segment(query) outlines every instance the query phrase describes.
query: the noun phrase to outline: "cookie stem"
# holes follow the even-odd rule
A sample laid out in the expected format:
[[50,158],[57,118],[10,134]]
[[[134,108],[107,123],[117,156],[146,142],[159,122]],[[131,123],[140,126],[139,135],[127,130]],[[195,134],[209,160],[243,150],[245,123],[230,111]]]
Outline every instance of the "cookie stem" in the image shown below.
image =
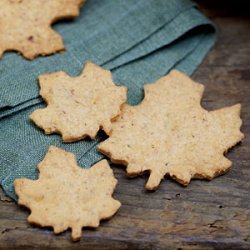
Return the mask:
[[80,238],[82,233],[82,229],[81,226],[77,225],[74,225],[72,228],[72,234],[71,234],[73,242],[74,241],[78,241]]
[[155,190],[159,185],[163,177],[158,174],[157,172],[153,171],[151,171],[149,178],[146,184],[146,189],[149,190]]

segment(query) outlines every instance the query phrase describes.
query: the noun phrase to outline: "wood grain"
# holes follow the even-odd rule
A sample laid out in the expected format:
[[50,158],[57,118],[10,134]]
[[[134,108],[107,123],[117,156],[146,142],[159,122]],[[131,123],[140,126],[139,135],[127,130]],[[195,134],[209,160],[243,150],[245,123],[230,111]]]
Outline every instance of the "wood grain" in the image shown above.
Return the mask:
[[[250,161],[250,29],[250,15],[246,13],[245,9],[240,10],[239,1],[233,1],[227,6],[228,1],[213,1],[209,0],[205,1],[198,1],[204,12],[212,18],[217,25],[219,38],[217,43],[204,62],[194,74],[194,79],[204,84],[206,88],[203,104],[205,108],[211,110],[240,102],[242,105],[243,131],[246,137],[242,143],[230,151],[227,155],[233,162],[233,168],[225,175],[217,178],[210,182],[197,180],[191,182],[189,186],[184,188],[168,178],[161,184],[159,190],[153,193],[145,192],[144,187],[147,177],[138,177],[132,180],[127,178],[122,167],[114,166],[115,175],[119,182],[115,195],[121,201],[123,205],[117,214],[112,220],[101,223],[101,227],[96,230],[87,229],[83,230],[83,239],[77,243],[70,243],[70,231],[55,237],[51,229],[42,229],[29,225],[26,221],[28,211],[5,198],[1,192],[0,211],[0,249],[30,249],[35,247],[39,249],[50,249],[54,248],[69,249],[169,249],[250,249],[250,173],[249,169]],[[233,11],[232,2],[237,6],[237,11]]]

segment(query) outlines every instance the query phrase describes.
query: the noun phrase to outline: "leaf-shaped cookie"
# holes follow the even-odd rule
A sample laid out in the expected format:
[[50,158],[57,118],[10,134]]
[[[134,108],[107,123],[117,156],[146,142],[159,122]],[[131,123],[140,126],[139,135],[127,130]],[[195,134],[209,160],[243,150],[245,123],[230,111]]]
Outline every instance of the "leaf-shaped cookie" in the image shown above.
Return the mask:
[[47,108],[36,110],[31,114],[31,118],[36,124],[38,126],[44,130],[46,134],[57,133],[62,133],[63,141],[68,142],[76,141],[84,138],[87,136],[94,138],[101,127],[106,133],[109,133],[111,126],[111,120],[120,114],[120,107],[126,100],[127,89],[123,86],[119,87],[115,85],[112,79],[111,72],[89,62],[85,66],[82,74],[77,77],[70,77],[63,71],[41,76],[39,78],[41,89],[40,94],[48,104]]
[[111,157],[113,162],[127,165],[127,173],[132,176],[141,174],[145,171],[150,171],[150,177],[145,187],[149,190],[156,189],[165,175],[168,175],[183,185],[187,185],[191,178],[200,178],[211,179],[218,175],[225,173],[230,168],[231,163],[228,159],[224,157],[224,153],[238,142],[242,140],[243,135],[240,131],[241,121],[240,116],[240,104],[218,110],[209,112],[204,109],[200,106],[200,101],[204,90],[204,86],[193,81],[187,76],[173,69],[170,74],[160,79],[154,84],[145,85],[145,97],[140,105],[132,107],[127,105],[123,107],[122,115],[114,122],[110,134],[110,138],[100,144],[99,148],[101,152]]
[[48,55],[60,51],[64,49],[63,41],[59,34],[54,31],[51,27],[52,23],[64,18],[71,18],[79,15],[79,8],[86,0],[0,0],[0,59],[4,52],[12,50],[20,52],[24,57],[31,60],[38,55]]
[[52,226],[56,234],[64,231],[68,228],[72,228],[72,239],[76,240],[80,239],[82,227],[98,227],[100,219],[106,219],[112,217],[120,207],[120,202],[112,198],[112,194],[118,181],[114,177],[113,173],[106,160],[102,160],[89,169],[82,169],[77,166],[76,160],[74,155],[61,149],[51,146],[43,161],[38,164],[40,174],[38,180],[22,179],[16,179],[14,183],[16,193],[19,197],[18,204],[25,206],[32,211],[27,220],[31,223],[37,224],[43,227]]

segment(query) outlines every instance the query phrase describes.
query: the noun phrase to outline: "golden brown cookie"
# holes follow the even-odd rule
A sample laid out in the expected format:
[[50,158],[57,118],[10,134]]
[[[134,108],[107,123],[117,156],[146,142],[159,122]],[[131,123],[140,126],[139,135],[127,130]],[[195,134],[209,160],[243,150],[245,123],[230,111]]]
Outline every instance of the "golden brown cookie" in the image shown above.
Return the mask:
[[83,169],[78,167],[74,155],[61,149],[51,146],[43,161],[39,163],[38,167],[40,172],[39,180],[21,179],[16,179],[14,183],[15,190],[19,198],[18,203],[30,209],[31,213],[28,218],[29,222],[43,227],[52,226],[56,234],[64,231],[71,227],[72,231],[72,238],[74,241],[80,239],[82,227],[98,227],[100,220],[112,217],[121,206],[120,202],[112,198],[112,194],[118,181],[114,177],[113,173],[106,160],[102,160],[89,169]]
[[231,161],[224,157],[224,153],[230,148],[242,140],[243,135],[240,131],[240,127],[242,123],[240,117],[240,104],[214,111],[209,112],[202,108],[200,104],[204,89],[203,85],[195,83],[189,77],[178,71],[174,70],[169,74],[153,84],[149,84],[145,86],[145,97],[140,105],[132,107],[127,105],[123,107],[122,114],[112,125],[112,129],[110,133],[110,137],[99,145],[100,151],[110,157],[114,163],[118,163],[127,165],[127,173],[131,176],[142,174],[147,171],[151,174],[145,188],[149,190],[156,189],[165,175],[168,175],[180,183],[186,185],[190,182],[191,178],[204,178],[210,180],[216,176],[224,173],[231,167]]
[[5,51],[12,51],[12,50],[20,52],[24,57],[31,60],[40,55],[48,55],[64,50],[64,45],[61,36],[52,29],[51,25],[58,20],[68,18],[72,18],[79,15],[79,8],[86,0],[0,0],[0,58]]
[[89,62],[85,66],[82,74],[77,77],[69,77],[66,73],[61,71],[56,73],[40,76],[39,79],[41,89],[40,94],[48,104],[46,108],[37,110],[32,113],[30,117],[36,124],[36,125],[44,130],[46,134],[59,133],[62,135],[63,141],[68,142],[76,141],[84,138],[87,136],[94,138],[101,127],[106,133],[109,133],[111,126],[111,120],[120,114],[121,105],[126,102],[126,95],[127,91],[126,87],[118,87],[113,83],[111,72]]

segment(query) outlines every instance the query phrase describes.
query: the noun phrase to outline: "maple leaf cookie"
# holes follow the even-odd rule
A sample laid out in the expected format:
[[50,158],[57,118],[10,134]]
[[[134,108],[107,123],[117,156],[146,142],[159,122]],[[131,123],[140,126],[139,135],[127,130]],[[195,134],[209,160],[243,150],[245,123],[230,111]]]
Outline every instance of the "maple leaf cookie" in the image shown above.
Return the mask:
[[80,7],[86,0],[0,0],[0,58],[5,51],[12,51],[12,50],[20,52],[25,58],[31,60],[40,55],[48,55],[64,50],[64,45],[61,36],[52,29],[51,25],[60,19],[71,18],[78,16]]
[[189,77],[178,71],[174,70],[169,74],[153,84],[149,84],[145,86],[145,97],[141,104],[133,107],[128,105],[124,105],[122,111],[122,115],[113,122],[110,137],[99,145],[99,150],[104,154],[110,157],[113,162],[126,165],[128,175],[133,176],[142,174],[147,170],[150,174],[149,179],[146,185],[147,190],[156,189],[165,175],[168,175],[180,183],[186,185],[190,182],[191,178],[200,178],[211,179],[226,172],[231,167],[231,161],[225,158],[224,154],[230,148],[242,140],[243,135],[240,131],[241,124],[240,113],[241,106],[239,104],[232,106],[209,112],[201,107],[200,102],[204,90],[204,86],[193,81]]
[[101,127],[108,135],[111,128],[111,120],[120,114],[122,105],[126,102],[127,88],[122,86],[120,87],[115,85],[112,79],[111,72],[100,67],[92,63],[88,62],[85,66],[82,74],[77,77],[71,77],[62,71],[46,75],[40,75],[39,80],[41,89],[40,94],[48,104],[47,108],[35,110],[30,116],[36,125],[44,130],[46,134],[57,133],[61,134],[64,142],[71,142],[80,140],[88,136],[93,139]]
[[109,166],[107,161],[103,160],[97,163],[89,169],[83,169],[77,166],[76,160],[74,155],[61,149],[51,146],[42,162],[39,163],[38,167],[40,172],[38,180],[32,180],[23,178],[15,180],[14,184],[15,190],[19,198],[17,203],[30,209],[31,213],[27,219],[30,223],[39,225],[43,227],[52,226],[56,234],[64,231],[71,227],[72,231],[72,240],[79,240],[82,232],[82,227],[98,227],[100,220],[112,217],[117,211],[122,204],[111,197],[118,181],[114,178],[113,172]]

